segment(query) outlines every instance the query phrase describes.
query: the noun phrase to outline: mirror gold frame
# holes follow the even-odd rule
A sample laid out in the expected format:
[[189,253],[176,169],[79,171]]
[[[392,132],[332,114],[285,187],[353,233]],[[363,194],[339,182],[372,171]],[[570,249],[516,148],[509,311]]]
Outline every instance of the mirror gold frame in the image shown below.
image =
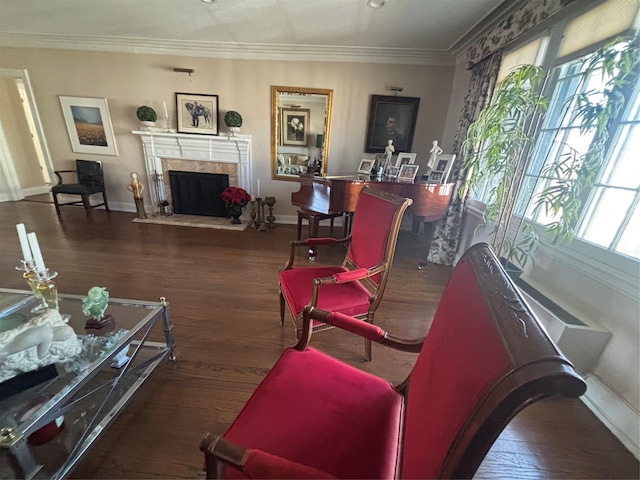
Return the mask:
[[272,100],[271,145],[272,169],[272,179],[277,180],[298,181],[300,173],[313,173],[318,176],[326,177],[329,152],[333,90],[329,89],[271,86]]

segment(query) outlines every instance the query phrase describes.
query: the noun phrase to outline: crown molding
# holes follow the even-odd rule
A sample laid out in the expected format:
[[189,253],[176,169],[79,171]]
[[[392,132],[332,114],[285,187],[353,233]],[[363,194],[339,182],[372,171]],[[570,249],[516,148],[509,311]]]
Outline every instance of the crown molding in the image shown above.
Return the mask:
[[160,55],[251,60],[334,62],[451,66],[455,65],[455,58],[450,52],[426,49],[408,49],[377,47],[333,46],[210,42],[179,40],[89,36],[7,33],[3,31],[0,35],[0,46],[20,48],[42,48]]

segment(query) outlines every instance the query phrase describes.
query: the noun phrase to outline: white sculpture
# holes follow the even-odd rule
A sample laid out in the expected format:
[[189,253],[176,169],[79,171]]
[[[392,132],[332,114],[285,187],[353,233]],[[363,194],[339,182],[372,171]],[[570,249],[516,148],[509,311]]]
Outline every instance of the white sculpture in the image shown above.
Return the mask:
[[385,148],[385,155],[386,153],[389,158],[395,151],[395,148],[393,144],[393,140],[389,139]]
[[434,167],[436,163],[438,155],[439,155],[443,153],[443,149],[438,145],[438,141],[434,140],[432,143],[432,148],[429,153],[430,153],[429,162],[428,160],[427,166],[428,170],[432,170]]
[[82,346],[73,329],[65,323],[57,310],[50,309],[24,324],[5,332],[0,333],[0,383],[21,373],[35,370],[53,363],[62,363],[67,361],[72,357],[80,353]]

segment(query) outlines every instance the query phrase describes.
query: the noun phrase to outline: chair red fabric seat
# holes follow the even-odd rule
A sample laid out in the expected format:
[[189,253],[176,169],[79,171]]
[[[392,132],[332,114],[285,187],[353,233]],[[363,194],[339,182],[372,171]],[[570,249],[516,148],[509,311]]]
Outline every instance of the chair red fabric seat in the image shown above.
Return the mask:
[[[341,362],[309,346],[305,351],[287,349],[255,392],[224,436],[228,440],[312,467],[339,478],[395,478],[403,413],[403,396],[387,381]],[[228,468],[224,476],[240,476],[239,472]],[[313,404],[313,414],[308,410]],[[296,440],[307,438],[304,442]]]
[[[360,282],[348,282],[346,283],[326,285],[319,293],[317,307],[323,309],[329,309],[353,316],[363,315],[368,312],[372,295]],[[281,283],[283,291],[286,297],[291,299],[294,309],[301,312],[311,299],[312,290],[314,279],[320,277],[329,277],[341,273],[350,271],[346,268],[341,266],[328,266],[324,267],[302,267],[281,272]]]

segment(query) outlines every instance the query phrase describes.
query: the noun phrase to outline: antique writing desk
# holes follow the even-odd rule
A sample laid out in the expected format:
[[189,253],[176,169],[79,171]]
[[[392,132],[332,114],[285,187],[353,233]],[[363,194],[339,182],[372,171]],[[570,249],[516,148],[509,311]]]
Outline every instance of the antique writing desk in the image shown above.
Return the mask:
[[[68,323],[83,342],[82,352],[64,366],[56,365],[57,376],[24,391],[0,400],[0,478],[64,478],[71,472],[102,432],[110,425],[129,402],[136,391],[165,357],[175,360],[175,348],[168,304],[163,297],[159,303],[110,298],[107,312],[115,317],[115,326],[97,330],[84,328],[87,318],[82,312],[82,297],[74,295],[59,295],[59,312],[70,316]],[[38,303],[30,291],[0,289],[0,326],[10,327],[9,323],[26,321],[33,316],[30,309]],[[60,433],[42,445],[33,445],[33,434],[60,418],[64,419]],[[127,347],[130,359],[122,368],[111,368],[112,359]],[[155,326],[161,326],[163,331],[156,331]]]

